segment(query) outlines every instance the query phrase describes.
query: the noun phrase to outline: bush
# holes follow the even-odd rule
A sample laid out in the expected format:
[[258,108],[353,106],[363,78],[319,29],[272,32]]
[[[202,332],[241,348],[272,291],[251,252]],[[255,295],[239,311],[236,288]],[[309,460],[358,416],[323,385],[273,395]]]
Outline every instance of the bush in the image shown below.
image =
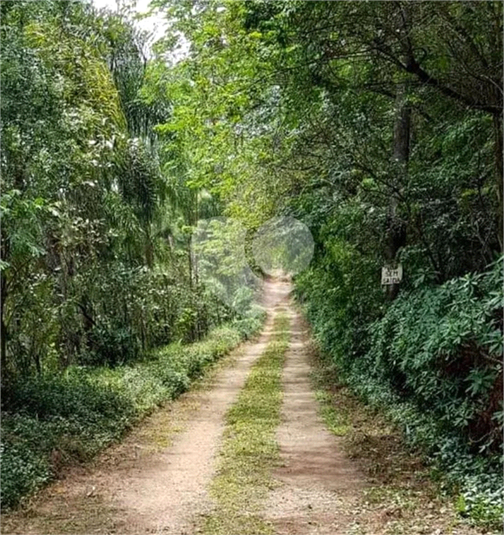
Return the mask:
[[141,345],[138,337],[130,327],[118,327],[114,328],[102,326],[95,326],[92,330],[89,336],[92,347],[92,350],[85,351],[80,355],[79,362],[86,365],[94,365],[98,366],[104,364],[113,366],[133,361],[141,353]]
[[[401,426],[407,441],[423,448],[427,455],[444,474],[444,482],[460,494],[459,509],[481,522],[498,522],[502,513],[502,368],[501,360],[503,340],[501,311],[503,298],[501,265],[499,261],[486,273],[469,275],[451,280],[440,286],[425,287],[403,292],[384,312],[381,318],[371,321],[370,310],[359,309],[355,304],[360,298],[348,294],[346,285],[356,274],[342,275],[333,288],[313,288],[305,279],[301,279],[298,292],[306,302],[308,314],[318,338],[335,361],[342,377],[353,390],[369,403],[385,410],[394,422]],[[356,323],[361,340],[355,343],[345,331],[351,330]]]
[[111,442],[120,438],[128,428],[162,403],[175,398],[188,389],[192,381],[202,374],[206,366],[223,356],[244,339],[260,328],[265,315],[257,310],[249,317],[215,329],[202,341],[188,345],[174,343],[157,350],[145,361],[134,366],[102,367],[71,367],[59,376],[42,376],[11,383],[3,398],[4,406],[8,407],[2,418],[1,472],[2,480],[1,503],[3,507],[13,507],[24,496],[28,495],[56,476],[61,465],[71,461],[86,460]]

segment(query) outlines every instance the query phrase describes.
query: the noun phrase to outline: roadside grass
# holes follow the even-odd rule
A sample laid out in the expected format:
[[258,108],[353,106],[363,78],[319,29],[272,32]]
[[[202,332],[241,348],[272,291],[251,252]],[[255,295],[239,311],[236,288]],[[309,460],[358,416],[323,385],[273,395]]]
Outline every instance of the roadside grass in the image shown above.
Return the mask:
[[329,430],[340,439],[347,456],[355,461],[366,477],[369,485],[364,491],[359,504],[353,508],[354,521],[349,532],[355,535],[391,535],[440,534],[473,535],[484,533],[502,533],[502,531],[492,531],[491,526],[475,526],[469,519],[463,518],[457,513],[456,499],[444,492],[440,483],[432,478],[432,469],[423,460],[421,453],[406,445],[398,428],[388,421],[383,413],[364,404],[349,389],[339,381],[336,367],[327,356],[320,351],[314,341],[309,347],[312,363],[312,379],[319,405],[320,415]]
[[319,412],[327,428],[336,436],[344,436],[350,431],[350,426],[348,421],[349,415],[347,411],[337,411],[333,403],[332,395],[327,391],[319,387],[315,392],[315,397],[319,404]]
[[218,472],[211,485],[210,491],[216,507],[205,519],[203,530],[206,535],[268,535],[273,533],[272,527],[259,516],[260,504],[274,484],[270,472],[279,462],[279,453],[274,431],[279,424],[282,399],[281,377],[284,359],[288,346],[290,320],[285,314],[280,314],[275,318],[273,327],[275,334],[262,355],[251,369],[248,379],[236,402],[226,414],[226,427],[220,454]]
[[[2,403],[10,409],[2,412],[1,475],[2,482],[1,503],[3,510],[13,507],[50,481],[59,477],[65,468],[75,463],[87,461],[110,444],[122,438],[127,431],[157,408],[181,395],[197,380],[203,376],[208,367],[228,353],[244,339],[257,332],[263,323],[264,315],[215,328],[203,341],[185,345],[175,343],[161,348],[152,353],[149,358],[137,364],[112,368],[71,367],[59,376],[39,376],[14,384],[3,396]],[[160,435],[156,438],[160,445],[168,443],[169,438]]]
[[[86,475],[82,481],[82,467],[77,464],[71,464],[63,471],[63,477],[49,486],[43,494],[33,496],[29,499],[23,500],[23,507],[2,514],[1,525],[3,533],[72,533],[86,535],[97,532],[116,533],[123,532],[121,523],[122,511],[103,498],[107,482],[98,480],[96,488],[86,483]],[[128,470],[130,466],[136,466],[140,457],[148,457],[163,450],[171,445],[176,435],[186,429],[192,417],[201,407],[201,393],[206,392],[214,386],[216,377],[224,369],[233,366],[243,353],[246,347],[242,346],[209,365],[200,377],[194,380],[189,391],[173,402],[169,401],[142,419],[141,423],[133,427],[123,439],[112,444],[101,453],[86,463],[85,472],[105,473],[119,469]],[[74,491],[78,488],[86,487],[84,492]],[[67,510],[72,510],[72,515],[65,514]],[[250,339],[258,337],[259,332]],[[43,506],[50,503],[50,507]],[[54,513],[61,510],[61,514]]]

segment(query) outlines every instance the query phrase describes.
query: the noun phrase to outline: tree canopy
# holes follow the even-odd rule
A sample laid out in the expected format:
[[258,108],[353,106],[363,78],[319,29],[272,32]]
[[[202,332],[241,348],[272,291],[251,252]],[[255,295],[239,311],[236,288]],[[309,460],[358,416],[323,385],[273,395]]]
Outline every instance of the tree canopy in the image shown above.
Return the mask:
[[[503,4],[497,1],[431,2],[386,1],[366,2],[227,0],[155,0],[150,4],[168,17],[166,35],[145,55],[146,38],[126,16],[74,1],[2,2],[1,6],[2,252],[1,270],[2,383],[14,391],[20,378],[65,373],[69,366],[115,366],[140,359],[157,347],[176,341],[196,341],[221,322],[246,315],[253,295],[239,286],[260,279],[262,259],[254,259],[254,240],[257,230],[282,218],[300,220],[313,236],[311,264],[294,277],[296,297],[305,307],[316,336],[352,389],[370,402],[387,409],[410,437],[451,473],[462,494],[463,510],[493,520],[500,512],[498,472],[502,435],[502,317],[501,259],[503,244],[502,156]],[[403,281],[381,287],[380,270],[402,264]],[[191,235],[202,230],[214,240],[191,247]],[[203,268],[196,263],[198,254],[205,256]],[[215,216],[233,219],[228,226]]]

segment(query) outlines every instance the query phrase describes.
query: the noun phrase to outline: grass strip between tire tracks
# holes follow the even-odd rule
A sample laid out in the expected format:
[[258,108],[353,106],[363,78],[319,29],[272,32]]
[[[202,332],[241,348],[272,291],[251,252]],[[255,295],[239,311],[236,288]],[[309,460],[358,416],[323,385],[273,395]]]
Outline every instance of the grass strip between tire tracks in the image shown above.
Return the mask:
[[273,485],[270,473],[272,468],[279,463],[279,454],[275,431],[280,421],[280,414],[282,402],[282,389],[281,378],[284,359],[289,343],[289,318],[283,313],[275,317],[273,338],[258,361],[252,367],[247,381],[236,402],[227,413],[223,443],[221,448],[218,472],[211,485],[210,491],[215,503],[215,508],[205,520],[204,533],[208,535],[228,535],[232,534],[249,535],[264,535],[273,533],[271,526],[261,518],[259,513],[262,500]]
[[11,386],[8,394],[10,410],[2,413],[1,470],[2,487],[1,502],[3,512],[15,506],[52,480],[58,478],[67,467],[90,459],[110,444],[121,440],[126,432],[158,408],[175,399],[206,374],[215,363],[260,329],[264,321],[263,313],[214,328],[203,340],[190,344],[173,343],[159,348],[142,361],[112,368],[70,366],[64,373],[54,376],[38,376]]

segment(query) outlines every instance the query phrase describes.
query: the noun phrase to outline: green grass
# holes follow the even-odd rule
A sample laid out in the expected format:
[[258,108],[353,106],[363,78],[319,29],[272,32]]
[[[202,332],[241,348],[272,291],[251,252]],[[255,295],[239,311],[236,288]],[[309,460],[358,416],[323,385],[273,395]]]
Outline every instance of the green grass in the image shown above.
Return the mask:
[[193,381],[201,377],[209,365],[216,361],[261,327],[263,317],[258,317],[214,329],[203,341],[188,345],[174,343],[159,349],[145,362],[113,368],[71,367],[59,376],[41,376],[23,379],[11,385],[1,401],[10,410],[2,412],[1,475],[2,484],[1,504],[3,508],[14,507],[21,500],[58,476],[61,468],[73,462],[86,461],[112,442],[120,439],[129,428],[164,403],[175,398],[188,389]]
[[336,436],[346,436],[351,427],[348,421],[348,415],[340,410],[336,410],[333,400],[332,394],[327,390],[318,387],[314,393],[319,405],[319,413],[323,420],[328,430]]
[[352,419],[348,407],[344,404],[336,404],[333,390],[336,384],[335,371],[327,360],[322,364],[321,357],[317,347],[312,343],[310,350],[314,364],[310,375],[316,398],[320,415],[329,431],[336,436],[341,437],[346,436],[352,429]]
[[267,496],[268,491],[273,485],[271,469],[279,463],[279,453],[274,431],[279,424],[282,398],[281,375],[289,338],[289,319],[284,315],[279,315],[274,322],[275,336],[252,369],[237,401],[228,412],[227,417],[218,473],[211,485],[211,494],[215,501],[215,510],[205,519],[204,532],[208,535],[265,535],[273,533],[270,525],[261,518],[259,513],[262,500]]

